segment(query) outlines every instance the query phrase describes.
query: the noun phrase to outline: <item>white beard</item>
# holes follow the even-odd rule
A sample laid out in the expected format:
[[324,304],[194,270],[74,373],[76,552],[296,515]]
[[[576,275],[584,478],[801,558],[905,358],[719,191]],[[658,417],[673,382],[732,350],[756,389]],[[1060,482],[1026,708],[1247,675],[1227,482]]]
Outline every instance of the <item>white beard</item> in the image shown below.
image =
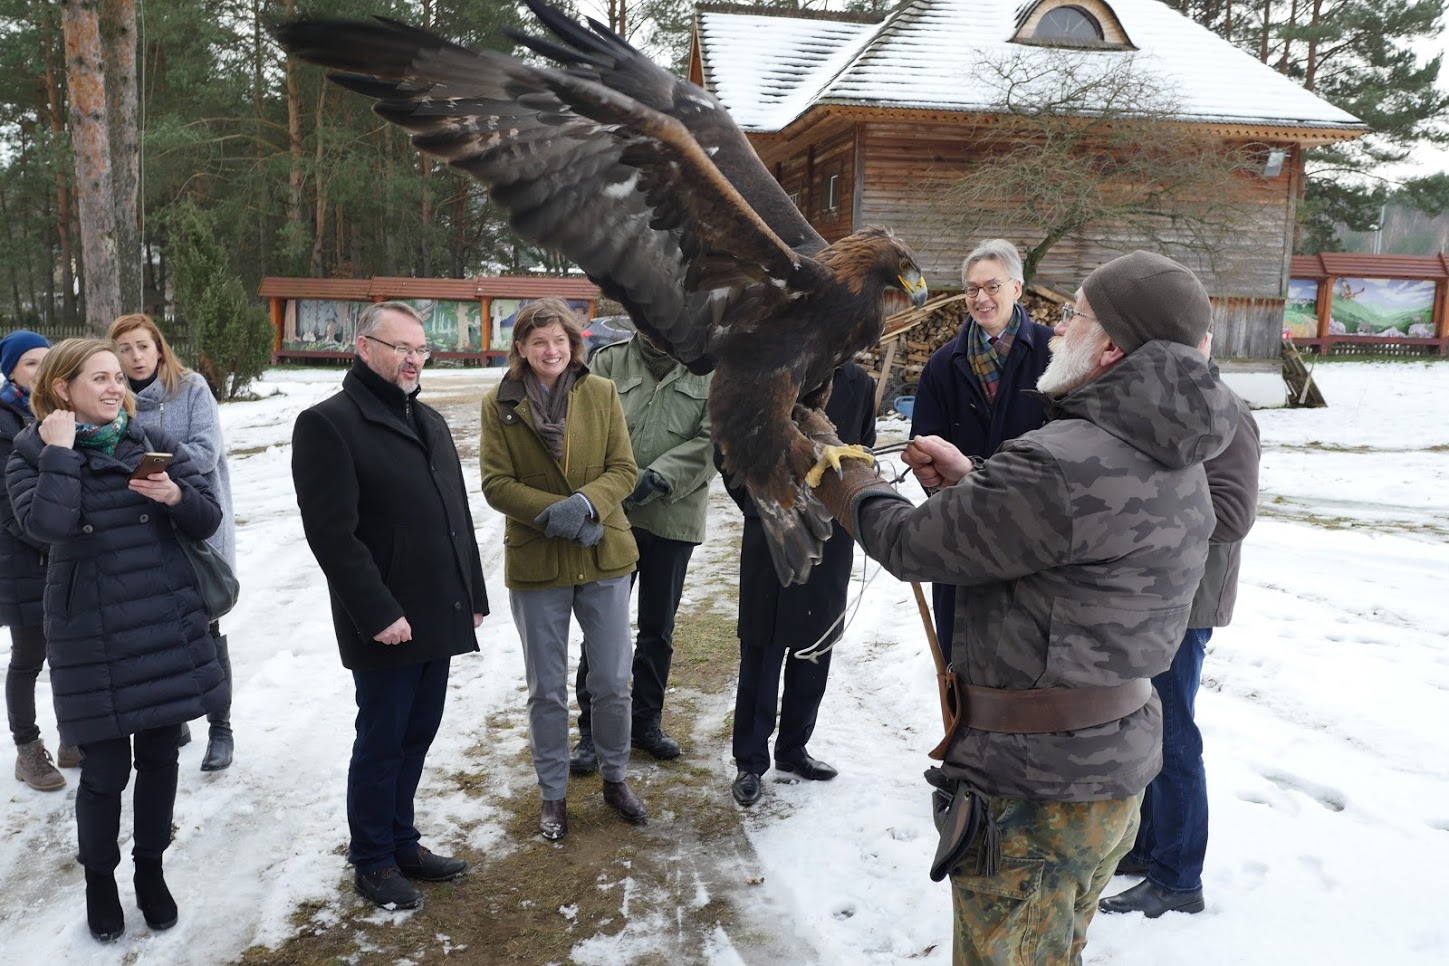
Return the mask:
[[1052,339],[1052,356],[1048,366],[1039,378],[1036,387],[1038,391],[1054,397],[1061,397],[1082,385],[1096,368],[1098,356],[1102,347],[1100,338],[1089,337],[1080,340],[1075,346],[1066,344],[1066,338]]

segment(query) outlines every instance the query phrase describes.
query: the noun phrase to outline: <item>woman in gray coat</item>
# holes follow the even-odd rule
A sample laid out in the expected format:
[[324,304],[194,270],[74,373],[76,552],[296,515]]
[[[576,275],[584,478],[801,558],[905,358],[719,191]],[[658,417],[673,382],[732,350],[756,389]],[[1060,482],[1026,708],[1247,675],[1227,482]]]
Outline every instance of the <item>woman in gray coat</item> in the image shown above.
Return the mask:
[[[120,316],[111,325],[108,336],[114,342],[135,399],[136,421],[143,430],[162,434],[179,442],[222,506],[222,523],[208,541],[236,570],[235,527],[228,468],[217,403],[203,377],[181,364],[155,322],[147,315],[137,313]],[[232,762],[234,744],[229,705],[209,715],[209,740],[200,770],[208,772],[226,769]],[[221,634],[218,621],[209,628],[217,643],[217,653],[231,693],[232,675],[227,638]],[[190,741],[189,727],[183,726],[181,745]]]

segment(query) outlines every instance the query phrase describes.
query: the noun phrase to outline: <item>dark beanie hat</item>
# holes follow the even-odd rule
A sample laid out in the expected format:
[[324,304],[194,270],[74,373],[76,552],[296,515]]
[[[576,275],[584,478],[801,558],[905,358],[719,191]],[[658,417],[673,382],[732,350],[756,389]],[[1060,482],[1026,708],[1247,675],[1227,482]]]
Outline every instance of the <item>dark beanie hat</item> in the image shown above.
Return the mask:
[[1207,292],[1192,271],[1177,262],[1159,254],[1138,250],[1110,261],[1092,272],[1082,284],[1082,289],[1096,319],[1118,348],[1129,354],[1148,341],[1165,340],[1196,348],[1209,330],[1212,310]]
[[24,354],[34,348],[51,346],[49,341],[38,333],[24,329],[14,331],[0,340],[0,375],[9,380],[15,368]]

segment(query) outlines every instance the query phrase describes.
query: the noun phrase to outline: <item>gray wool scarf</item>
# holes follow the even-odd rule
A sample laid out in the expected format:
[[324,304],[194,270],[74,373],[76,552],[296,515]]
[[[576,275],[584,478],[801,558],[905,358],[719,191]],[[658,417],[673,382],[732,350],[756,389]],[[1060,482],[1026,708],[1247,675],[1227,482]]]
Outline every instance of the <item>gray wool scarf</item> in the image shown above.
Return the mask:
[[560,375],[551,390],[544,386],[530,368],[524,375],[524,389],[529,402],[536,430],[555,459],[563,460],[563,445],[569,394],[577,379],[578,369],[571,366]]

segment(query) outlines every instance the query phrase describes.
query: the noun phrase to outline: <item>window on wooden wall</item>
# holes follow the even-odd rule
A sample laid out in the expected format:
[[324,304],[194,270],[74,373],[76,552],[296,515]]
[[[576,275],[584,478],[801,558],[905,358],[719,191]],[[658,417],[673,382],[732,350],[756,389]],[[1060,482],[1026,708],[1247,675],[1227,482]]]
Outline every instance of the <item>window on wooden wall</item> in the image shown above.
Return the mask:
[[822,208],[823,212],[831,214],[835,213],[839,207],[840,175],[834,173],[825,175],[822,186]]
[[1041,46],[1131,49],[1133,45],[1111,7],[1103,0],[1042,0],[1035,4],[1026,4],[1018,10],[1017,29],[1013,42]]

